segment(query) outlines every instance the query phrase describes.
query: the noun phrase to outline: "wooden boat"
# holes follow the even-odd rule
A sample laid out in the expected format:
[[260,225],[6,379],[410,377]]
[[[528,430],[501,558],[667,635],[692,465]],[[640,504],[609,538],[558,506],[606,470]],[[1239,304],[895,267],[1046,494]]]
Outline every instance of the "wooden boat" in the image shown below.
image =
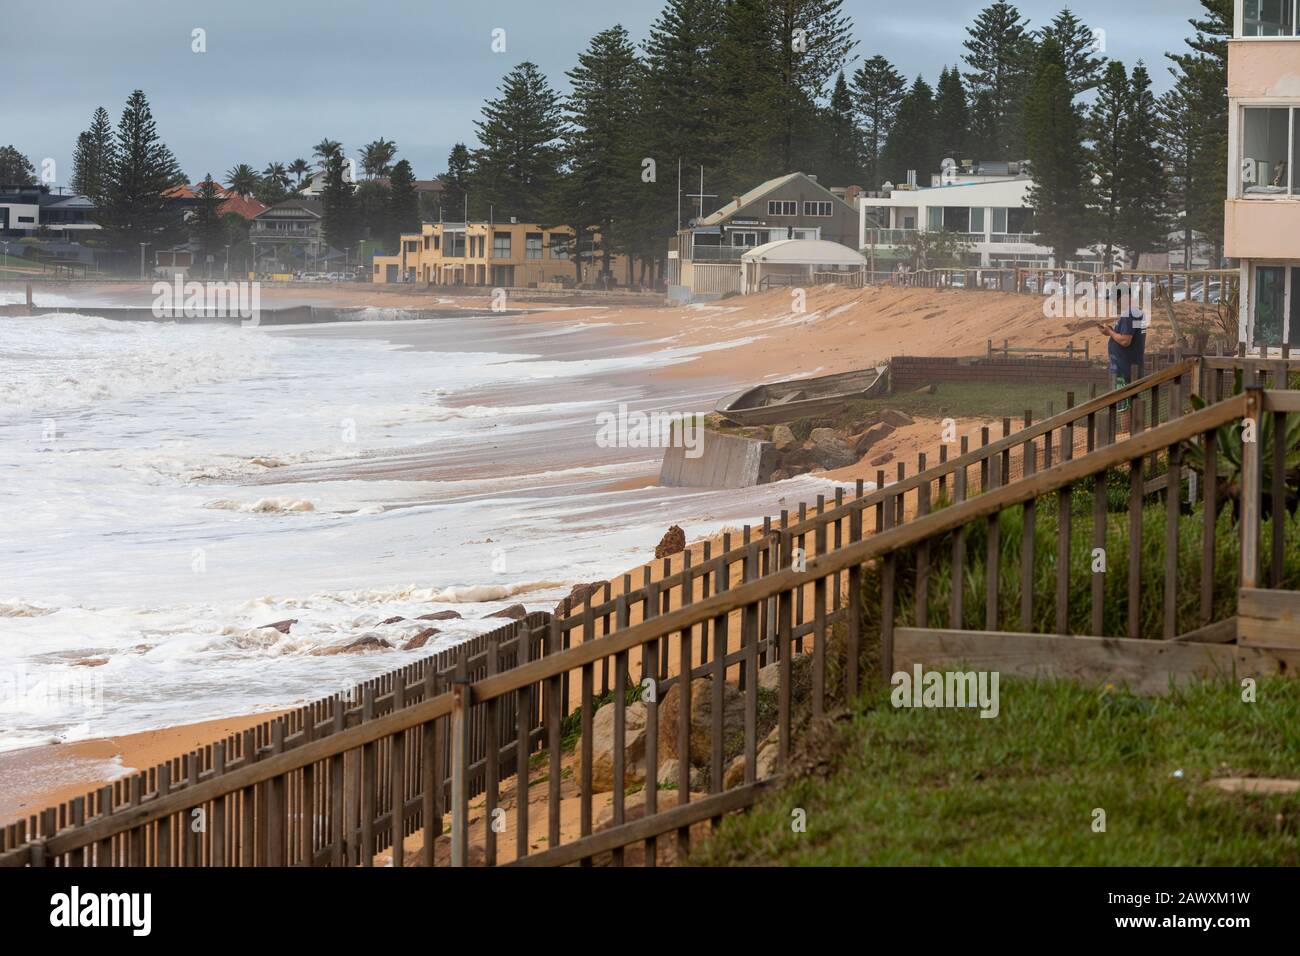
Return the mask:
[[753,387],[725,398],[717,403],[715,410],[729,421],[744,426],[769,425],[833,413],[853,401],[873,398],[883,393],[887,384],[888,364],[883,364],[874,368],[813,378],[772,383]]

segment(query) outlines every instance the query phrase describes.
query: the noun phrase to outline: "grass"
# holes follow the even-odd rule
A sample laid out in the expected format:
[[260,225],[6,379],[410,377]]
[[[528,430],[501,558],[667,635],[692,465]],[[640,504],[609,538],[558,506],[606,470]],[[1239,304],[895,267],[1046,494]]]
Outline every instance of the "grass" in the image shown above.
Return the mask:
[[[1226,793],[1204,785],[1211,778],[1231,775],[1300,778],[1300,683],[1282,678],[1261,681],[1256,703],[1244,703],[1240,689],[1229,685],[1196,685],[1157,700],[1138,698],[1112,688],[1006,679],[1000,686],[1000,716],[981,720],[976,710],[894,710],[885,690],[868,693],[847,718],[818,727],[779,788],[746,814],[728,817],[715,837],[698,850],[693,862],[706,865],[1300,865],[1300,794],[1265,796]],[[806,833],[792,832],[792,810],[806,811]],[[1105,832],[1093,832],[1095,809],[1105,810]]]

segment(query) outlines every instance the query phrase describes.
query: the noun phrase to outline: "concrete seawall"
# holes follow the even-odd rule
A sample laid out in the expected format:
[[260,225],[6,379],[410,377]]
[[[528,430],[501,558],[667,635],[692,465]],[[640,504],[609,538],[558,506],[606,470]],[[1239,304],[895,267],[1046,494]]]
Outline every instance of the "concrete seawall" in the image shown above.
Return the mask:
[[666,449],[661,469],[660,484],[667,487],[744,488],[768,482],[777,464],[776,448],[769,442],[704,431],[698,457],[689,458],[685,448],[676,446]]

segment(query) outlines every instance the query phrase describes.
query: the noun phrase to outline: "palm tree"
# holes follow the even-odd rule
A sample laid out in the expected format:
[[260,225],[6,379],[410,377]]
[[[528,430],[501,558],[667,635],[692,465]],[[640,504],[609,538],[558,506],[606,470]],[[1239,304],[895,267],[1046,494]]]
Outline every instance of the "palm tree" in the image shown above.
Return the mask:
[[260,181],[259,176],[253,168],[247,164],[241,163],[226,172],[226,182],[229,189],[237,195],[247,198],[254,194]]
[[342,144],[338,141],[331,140],[327,138],[321,141],[314,147],[313,156],[317,158],[318,167],[324,169],[330,159],[340,154],[342,150]]
[[361,148],[360,155],[362,159],[362,166],[368,178],[373,179],[388,173],[397,151],[397,144],[381,137]]
[[311,169],[310,165],[306,159],[301,158],[297,158],[290,163],[287,168],[287,172],[296,176],[297,184],[301,185],[303,178]]
[[290,184],[290,179],[284,164],[279,162],[270,162],[262,173],[263,178],[276,182],[282,187],[287,189]]

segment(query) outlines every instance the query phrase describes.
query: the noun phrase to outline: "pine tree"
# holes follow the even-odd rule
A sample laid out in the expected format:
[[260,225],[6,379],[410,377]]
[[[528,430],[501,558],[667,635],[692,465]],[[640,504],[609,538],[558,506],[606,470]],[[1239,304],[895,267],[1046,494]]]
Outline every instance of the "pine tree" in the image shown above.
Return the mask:
[[1039,31],[1039,40],[1052,36],[1061,46],[1065,59],[1067,76],[1076,97],[1097,87],[1102,81],[1102,72],[1106,63],[1106,58],[1093,55],[1097,52],[1097,38],[1091,27],[1079,20],[1067,6],[1052,21],[1050,25]]
[[74,154],[74,169],[71,184],[75,193],[100,201],[104,195],[113,160],[114,146],[113,132],[109,115],[102,106],[95,110],[90,128],[80,134]]
[[970,129],[970,118],[965,89],[959,71],[955,68],[950,70],[945,68],[942,73],[936,91],[936,146],[941,159],[950,158],[958,162],[967,157]]
[[856,123],[853,99],[845,76],[842,71],[838,76],[825,117],[826,131],[826,156],[819,170],[821,181],[828,185],[844,186],[861,184],[862,137]]
[[507,75],[500,88],[500,96],[487,102],[482,110],[483,119],[476,122],[481,146],[473,155],[474,169],[471,181],[474,191],[481,193],[481,203],[492,205],[495,218],[503,221],[513,216],[524,222],[537,222],[546,218],[559,174],[560,153],[559,142],[565,131],[558,96],[535,64],[524,61]]
[[1181,231],[1184,262],[1190,264],[1195,238],[1193,227],[1188,211],[1191,207],[1198,180],[1193,164],[1195,152],[1194,120],[1199,105],[1186,84],[1180,84],[1160,97],[1158,104],[1158,123],[1160,148],[1168,171],[1167,179],[1166,206],[1177,219]]
[[1111,61],[1107,67],[1089,114],[1087,130],[1091,144],[1089,160],[1096,182],[1098,240],[1103,244],[1103,267],[1108,270],[1113,266],[1116,246],[1120,244],[1120,220],[1129,198],[1124,177],[1126,162],[1126,128],[1132,107],[1128,73],[1121,61]]
[[998,144],[999,138],[997,110],[991,92],[984,90],[975,94],[970,103],[970,127],[968,141],[968,150],[976,160],[993,159],[1003,154]]
[[342,251],[349,250],[359,239],[362,228],[354,184],[350,181],[343,152],[340,148],[325,158],[325,178],[321,196],[323,208],[322,233],[327,246]]
[[[638,207],[637,222],[652,248],[642,247],[642,255],[662,256],[663,239],[676,233],[678,221],[677,165],[683,169],[683,192],[692,192],[686,185],[697,182],[701,165],[709,185],[717,183],[719,166],[717,143],[720,127],[716,89],[722,76],[715,68],[715,47],[722,28],[723,0],[669,0],[653,24],[643,47],[643,68],[640,79],[639,112],[643,119],[640,135],[647,145],[647,155],[657,160],[656,184],[647,184],[638,191],[649,198]],[[690,219],[691,202],[681,201],[682,219]]]
[[881,155],[907,87],[905,80],[883,56],[875,55],[864,62],[854,74],[852,89],[863,131],[863,162],[867,188],[874,191],[879,189],[885,178],[881,169]]
[[781,173],[794,172],[803,164],[810,151],[797,137],[808,129],[807,121],[815,107],[823,101],[828,86],[842,70],[850,52],[857,42],[852,38],[853,22],[843,12],[843,0],[769,0],[774,13],[781,86],[776,115],[770,117],[780,125]]
[[1120,219],[1120,242],[1130,253],[1130,267],[1137,268],[1140,255],[1166,248],[1169,228],[1166,200],[1167,179],[1164,158],[1161,151],[1158,109],[1149,74],[1140,60],[1130,78],[1129,110],[1123,131],[1125,147],[1122,178],[1125,186],[1125,200]]
[[388,205],[388,236],[387,247],[394,252],[398,251],[401,234],[419,233],[421,226],[417,193],[415,187],[415,179],[410,162],[403,159],[392,165],[389,174]]
[[197,190],[197,203],[189,223],[191,240],[199,245],[199,261],[203,264],[210,277],[218,248],[223,246],[226,234],[226,228],[220,212],[220,207],[223,201],[218,185],[208,173]]
[[158,137],[156,125],[144,93],[137,89],[129,97],[118,124],[111,171],[99,213],[99,220],[109,245],[119,250],[133,252],[139,243],[148,243],[156,249],[171,245],[184,234],[184,226],[164,195],[168,189],[184,181],[172,153]]
[[1200,0],[1206,15],[1189,21],[1196,34],[1185,42],[1192,52],[1168,55],[1175,65],[1176,83],[1190,108],[1186,117],[1189,152],[1188,167],[1195,180],[1195,188],[1188,193],[1185,214],[1188,227],[1205,238],[1221,252],[1223,244],[1223,221],[1222,204],[1227,192],[1227,167],[1224,159],[1228,151],[1227,43],[1233,29],[1233,0]]
[[472,168],[471,154],[465,144],[457,143],[448,155],[447,170],[440,178],[443,185],[442,204],[442,216],[444,221],[458,222],[468,218],[466,205]]
[[1082,140],[1081,119],[1073,103],[1073,94],[1060,44],[1049,36],[1040,46],[1034,79],[1025,103],[1026,143],[1033,181],[1027,199],[1033,209],[1037,231],[1054,251],[1056,267],[1061,268],[1090,240],[1088,189]]
[[29,159],[12,145],[0,147],[0,183],[7,185],[36,185],[35,170]]
[[997,155],[988,158],[1013,160],[1022,142],[1020,120],[1031,67],[1034,43],[1017,8],[1009,3],[999,0],[982,11],[968,31],[968,38],[963,44],[968,53],[963,57],[970,71],[965,75],[973,95],[987,93],[991,114],[986,118],[991,124],[989,144]]
[[[580,221],[599,227],[602,273],[609,273],[614,252],[631,252],[633,211],[642,193],[642,156],[637,155],[639,123],[637,112],[640,65],[626,30],[620,25],[597,34],[579,57],[578,65],[567,74],[573,88],[565,103],[568,133],[564,143],[570,163],[565,191],[569,204],[576,200],[583,212]],[[569,214],[566,221],[577,218]]]
[[881,173],[896,186],[905,182],[909,171],[916,171],[919,182],[924,182],[933,171],[937,171],[941,158],[938,154],[935,110],[933,90],[920,75],[902,99],[882,155]]

